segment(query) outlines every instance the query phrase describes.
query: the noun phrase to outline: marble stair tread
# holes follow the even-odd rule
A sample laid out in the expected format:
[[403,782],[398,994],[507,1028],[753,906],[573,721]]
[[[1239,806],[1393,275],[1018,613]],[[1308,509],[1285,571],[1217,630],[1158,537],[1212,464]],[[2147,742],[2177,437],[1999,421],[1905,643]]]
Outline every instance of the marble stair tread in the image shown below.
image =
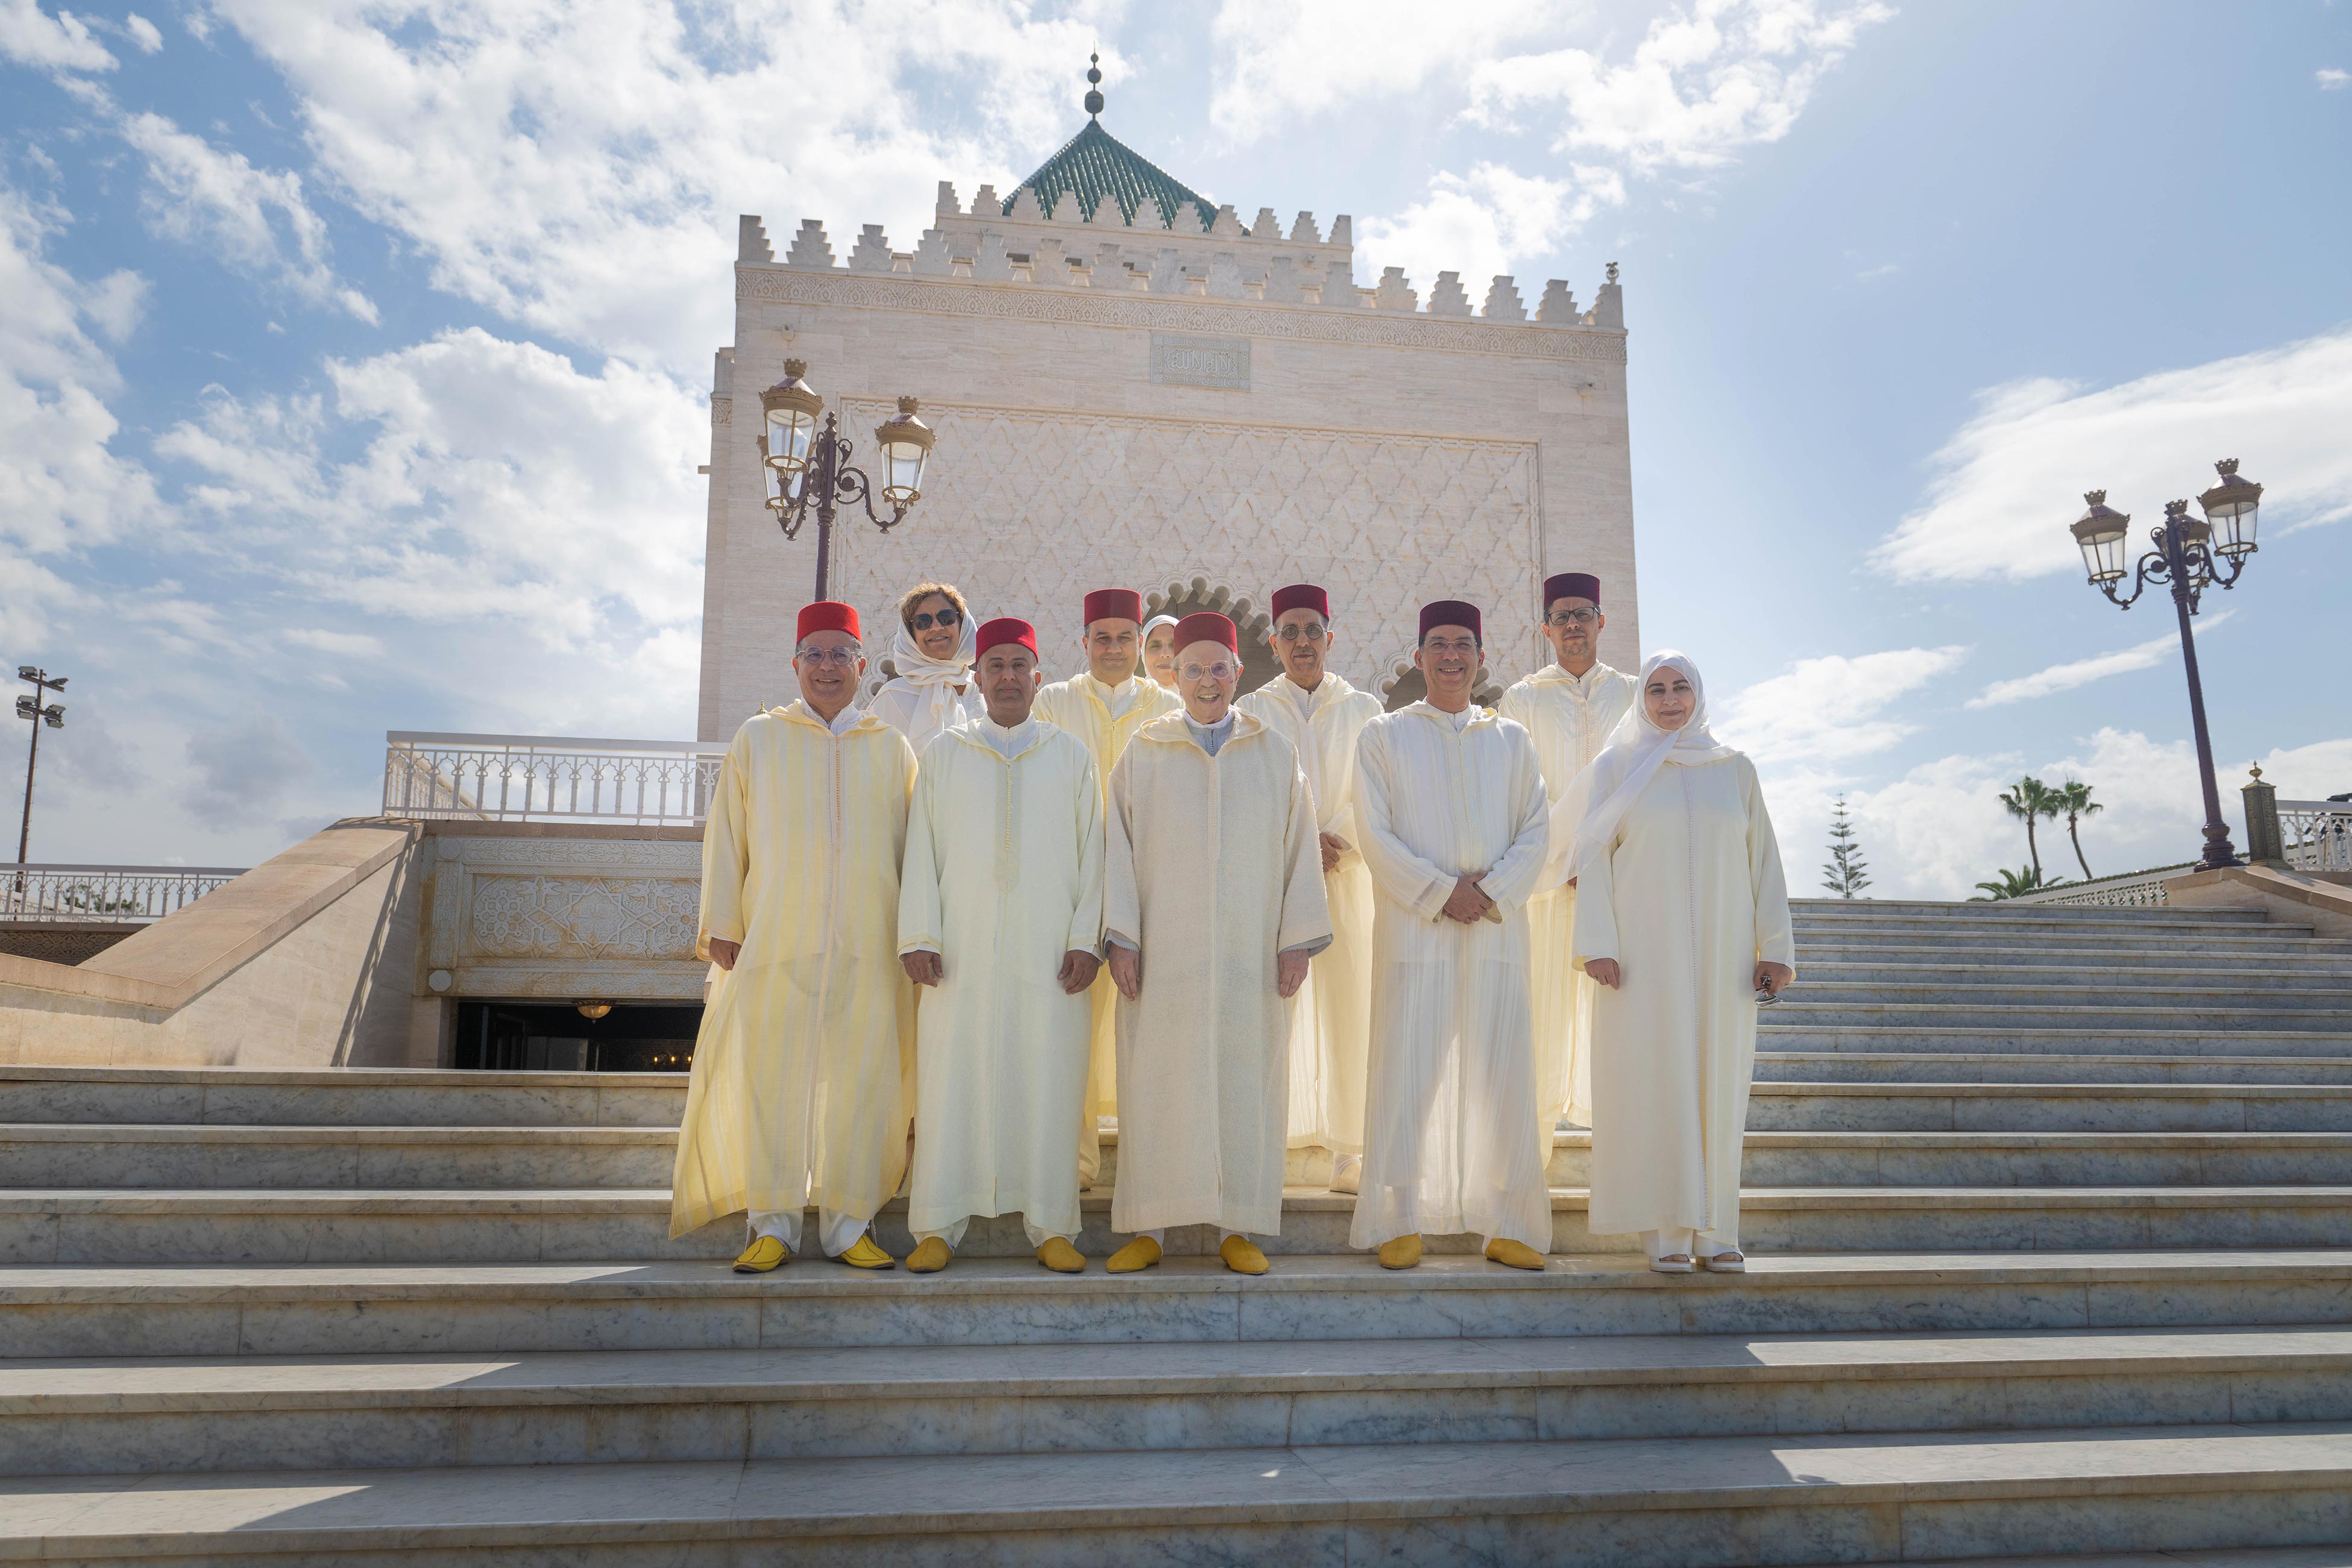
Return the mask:
[[[800,1538],[1133,1528],[1167,1532],[1253,1523],[1426,1524],[1446,1518],[1998,1502],[2004,1511],[2118,1500],[2288,1496],[2352,1485],[2352,1427],[2187,1427],[2055,1431],[1488,1443],[881,1458],[395,1470],[162,1474],[0,1479],[0,1555],[95,1559],[204,1550],[268,1553],[521,1547],[545,1552],[607,1541],[740,1542],[773,1534]],[[2043,1531],[2081,1539],[2060,1517],[2043,1516]]]
[[2266,1327],[1855,1334],[1603,1336],[1174,1343],[528,1352],[520,1354],[0,1360],[0,1417],[26,1416],[820,1400],[1137,1397],[1240,1394],[1820,1382],[2238,1373],[2352,1373],[2352,1328],[2331,1324]]
[[2082,1054],[2112,1040],[2120,1054],[2138,1054],[2137,1047],[2226,1057],[2352,1051],[2352,1031],[2276,1030],[2027,1025],[1939,1022],[1931,1028],[1906,1027],[1884,1021],[1841,1023],[1783,1021],[1777,1016],[1759,1019],[1759,1053],[1784,1040],[1854,1042],[1853,1050],[1927,1053],[1958,1050],[2000,1050],[2005,1054]]
[[1856,1568],[2352,1568],[2352,1545],[2333,1544],[2313,1546],[2232,1547],[2075,1554],[1957,1558],[1940,1558],[1931,1563],[1900,1563],[1891,1560],[1853,1565]]
[[[1876,1088],[1915,1084],[1973,1090],[1991,1085],[2070,1086],[2104,1091],[2164,1084],[2193,1089],[2272,1085],[2352,1088],[2352,1060],[2337,1057],[2291,1055],[2232,1056],[2138,1053],[2074,1054],[1971,1051],[1759,1051],[1755,1091],[1791,1092],[1832,1083]],[[1903,1075],[1895,1077],[1813,1077],[1807,1074],[1830,1071]]]

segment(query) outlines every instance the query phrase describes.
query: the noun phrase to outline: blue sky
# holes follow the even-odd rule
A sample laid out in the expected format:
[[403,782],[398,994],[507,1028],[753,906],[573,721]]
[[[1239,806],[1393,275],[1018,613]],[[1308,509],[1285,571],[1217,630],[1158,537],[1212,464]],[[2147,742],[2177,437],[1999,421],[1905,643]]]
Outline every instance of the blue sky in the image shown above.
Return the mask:
[[[2083,837],[2097,873],[2186,859],[2196,849],[2194,771],[2168,602],[2118,614],[2083,584],[2064,528],[2092,486],[2146,522],[2231,455],[2268,486],[2262,551],[2234,593],[2210,595],[2200,645],[2226,792],[2256,758],[2289,797],[2352,791],[2352,706],[2340,696],[2352,501],[2352,7],[2317,4],[1913,5],[1696,0],[1667,5],[1486,5],[1434,28],[1425,5],[793,5],[157,0],[142,12],[0,0],[0,658],[68,671],[68,727],[45,740],[35,859],[245,864],[373,800],[385,728],[683,737],[693,723],[709,354],[730,331],[735,214],[825,220],[839,250],[868,221],[911,246],[940,178],[1007,189],[1080,125],[1085,54],[1103,49],[1109,129],[1220,202],[1355,216],[1360,283],[1401,264],[1425,292],[1436,270],[1571,282],[1587,299],[1613,259],[1626,285],[1643,632],[1697,658],[1721,727],[1763,767],[1795,883],[1811,883],[1830,795],[1850,795],[1883,893],[1957,895],[2024,851],[1990,797],[2021,770],[2084,777],[2109,805]],[[25,737],[0,741],[0,803],[15,806]]]

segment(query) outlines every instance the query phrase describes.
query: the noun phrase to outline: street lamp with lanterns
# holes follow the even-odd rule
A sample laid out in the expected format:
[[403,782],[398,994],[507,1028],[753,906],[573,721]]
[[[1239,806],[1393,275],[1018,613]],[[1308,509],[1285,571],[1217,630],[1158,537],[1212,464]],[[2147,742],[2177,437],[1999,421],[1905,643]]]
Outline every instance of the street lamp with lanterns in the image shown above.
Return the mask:
[[[62,692],[68,683],[68,676],[49,674],[45,669],[33,665],[19,665],[19,678],[34,685],[34,694],[16,697],[16,716],[32,722],[18,858],[20,867],[28,861],[29,828],[39,734],[44,724],[50,728],[63,728],[65,709],[61,704],[43,704],[43,699],[50,691]],[[22,873],[18,873],[17,888],[22,891]]]
[[2107,507],[2104,489],[2085,493],[2089,509],[2071,528],[2084,559],[2090,583],[2126,611],[2151,582],[2168,585],[2179,627],[2206,818],[2200,867],[2209,869],[2238,864],[2221,811],[2213,766],[2191,622],[2206,586],[2231,589],[2256,549],[2257,515],[2263,486],[2239,476],[2237,458],[2217,462],[2219,481],[2198,498],[2204,520],[2189,517],[2187,499],[2167,503],[2164,522],[2148,536],[2157,549],[2142,556],[2132,570],[2135,587],[2126,595],[2116,590],[2127,571],[2129,515]]
[[885,533],[902,520],[918,499],[935,433],[917,416],[917,398],[898,397],[897,415],[879,425],[874,433],[882,465],[881,499],[891,508],[887,518],[877,512],[867,475],[848,463],[855,446],[839,434],[836,414],[824,412],[823,396],[807,382],[807,361],[787,359],[785,379],[761,392],[762,424],[757,438],[766,486],[766,507],[775,514],[786,539],[795,538],[814,508],[818,525],[814,598],[826,599],[832,528],[840,503],[860,502],[871,521]]

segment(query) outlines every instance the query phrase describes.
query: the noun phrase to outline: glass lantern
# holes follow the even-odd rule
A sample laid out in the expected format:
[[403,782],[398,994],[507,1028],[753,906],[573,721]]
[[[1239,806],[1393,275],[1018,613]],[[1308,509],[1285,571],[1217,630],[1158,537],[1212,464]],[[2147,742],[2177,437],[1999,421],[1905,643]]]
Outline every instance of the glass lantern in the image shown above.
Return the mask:
[[908,395],[898,398],[898,414],[876,428],[876,438],[882,463],[884,500],[895,507],[908,507],[919,499],[928,455],[935,439],[935,433],[917,417],[918,400]]
[[2218,461],[2219,483],[2198,497],[2212,533],[2214,550],[2233,561],[2255,551],[2257,514],[2263,486],[2239,476],[2237,458]]
[[2125,558],[2130,517],[2106,507],[2105,490],[2086,492],[2087,512],[2070,527],[2084,556],[2091,585],[2103,586],[2120,580],[2126,574]]
[[807,468],[814,441],[817,417],[823,407],[822,396],[804,380],[808,364],[803,360],[786,360],[786,378],[761,393],[764,420],[761,442],[763,463],[784,475],[795,475]]

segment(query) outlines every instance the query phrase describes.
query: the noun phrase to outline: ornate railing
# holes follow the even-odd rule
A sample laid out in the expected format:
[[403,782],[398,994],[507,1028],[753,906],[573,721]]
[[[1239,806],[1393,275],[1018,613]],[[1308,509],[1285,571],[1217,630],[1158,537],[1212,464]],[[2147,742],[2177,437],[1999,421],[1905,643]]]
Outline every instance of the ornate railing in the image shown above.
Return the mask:
[[702,821],[728,747],[728,742],[681,742],[517,736],[431,734],[388,732],[383,812],[392,818],[692,825]]
[[2303,871],[2352,872],[2352,802],[2330,800],[2276,800],[2284,858],[2291,866]]
[[44,923],[131,924],[159,920],[242,874],[242,868],[158,867],[37,863],[0,865],[0,920]]
[[2194,868],[2195,862],[2041,889],[2007,901],[2015,904],[2073,905],[2155,906],[2168,904],[2165,881]]

